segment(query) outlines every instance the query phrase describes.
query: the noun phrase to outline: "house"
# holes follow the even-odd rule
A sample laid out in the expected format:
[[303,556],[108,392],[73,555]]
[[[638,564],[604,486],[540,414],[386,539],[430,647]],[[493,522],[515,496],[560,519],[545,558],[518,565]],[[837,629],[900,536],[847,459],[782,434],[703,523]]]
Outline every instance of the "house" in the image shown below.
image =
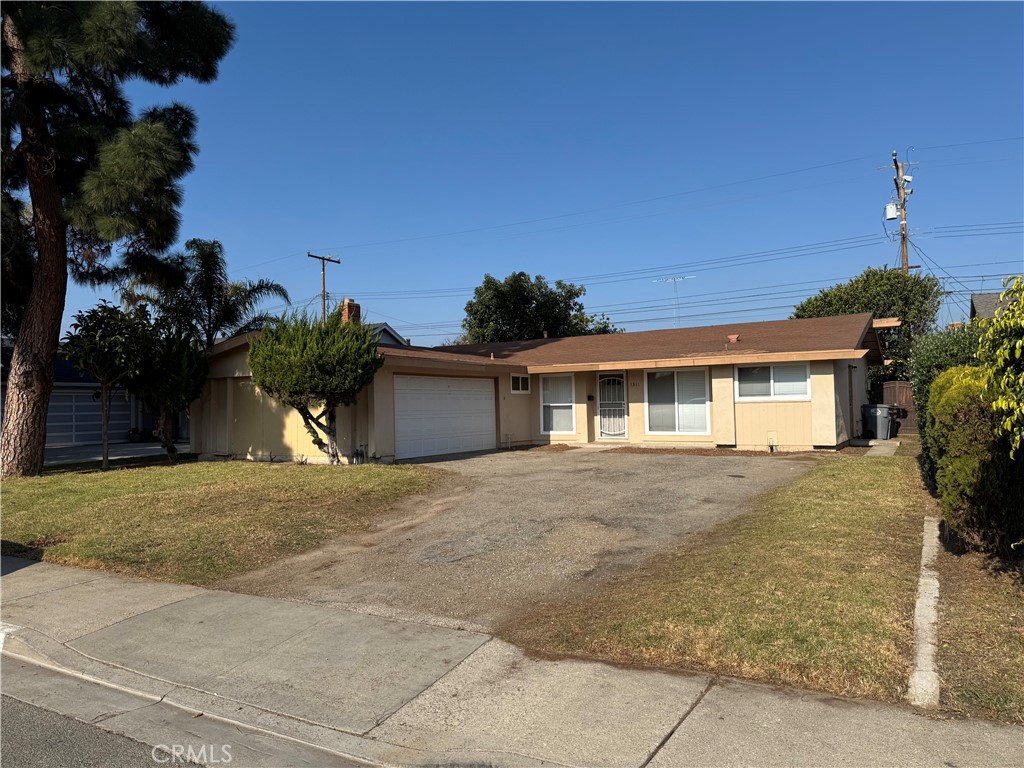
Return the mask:
[[991,293],[977,293],[971,295],[970,318],[972,320],[976,318],[985,319],[992,319],[995,315],[996,309],[1001,306],[1005,306],[1005,302],[1000,302],[1001,292],[993,292]]
[[[874,329],[898,323],[855,315],[440,348],[381,345],[384,365],[353,406],[338,410],[339,451],[350,460],[355,454],[386,461],[548,443],[716,447],[786,451],[839,448],[861,433],[860,406],[867,402],[866,367],[883,361]],[[210,379],[192,410],[192,448],[200,454],[259,459],[322,459],[296,412],[281,405],[252,385],[246,357],[250,335],[219,342],[210,351]]]
[[[100,403],[97,394],[99,384],[92,377],[79,371],[68,361],[58,355],[55,367],[53,388],[47,413],[46,448],[53,448],[97,444],[102,443]],[[112,395],[110,406],[109,443],[129,442],[129,430],[143,423],[142,404],[122,389]],[[6,403],[7,377],[14,347],[5,345],[0,352],[0,374],[2,398]]]

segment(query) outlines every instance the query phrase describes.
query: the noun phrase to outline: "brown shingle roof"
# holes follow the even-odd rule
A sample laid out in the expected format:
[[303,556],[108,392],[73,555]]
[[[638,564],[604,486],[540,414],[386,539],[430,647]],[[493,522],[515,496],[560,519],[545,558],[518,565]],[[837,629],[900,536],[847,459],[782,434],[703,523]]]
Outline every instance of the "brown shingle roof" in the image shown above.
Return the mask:
[[419,361],[459,366],[468,365],[495,365],[503,369],[516,370],[523,370],[523,365],[517,362],[508,360],[490,359],[489,354],[468,354],[438,349],[415,347],[393,347],[379,346],[379,351],[388,360],[398,364],[404,361]]
[[[535,340],[491,344],[450,346],[437,349],[462,355],[494,356],[495,361],[511,362],[533,366],[593,364],[712,357],[745,357],[759,354],[854,350],[863,347],[864,336],[871,324],[871,313],[856,315],[749,323],[737,323],[702,327]],[[740,337],[735,343],[727,343],[730,334]]]

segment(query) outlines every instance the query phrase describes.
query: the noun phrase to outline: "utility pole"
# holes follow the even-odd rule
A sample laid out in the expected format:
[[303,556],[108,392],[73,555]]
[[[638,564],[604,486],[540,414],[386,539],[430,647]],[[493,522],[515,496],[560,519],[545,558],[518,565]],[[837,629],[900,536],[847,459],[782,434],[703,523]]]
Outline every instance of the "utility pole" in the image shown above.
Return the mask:
[[322,324],[326,323],[326,294],[325,271],[326,263],[340,264],[340,259],[335,258],[328,256],[318,256],[307,251],[307,256],[321,261],[321,287],[322,309]]
[[901,266],[904,274],[909,274],[908,238],[906,206],[908,196],[914,191],[906,188],[906,183],[910,181],[913,177],[906,177],[904,173],[904,164],[898,161],[897,151],[893,150],[892,154],[893,164],[896,170],[896,174],[893,178],[898,197],[901,237]]
[[673,285],[675,300],[675,324],[678,329],[679,323],[680,318],[679,313],[679,306],[678,283],[688,279],[693,279],[697,276],[673,276],[671,277],[663,278],[654,280],[653,282],[664,283],[672,283]]

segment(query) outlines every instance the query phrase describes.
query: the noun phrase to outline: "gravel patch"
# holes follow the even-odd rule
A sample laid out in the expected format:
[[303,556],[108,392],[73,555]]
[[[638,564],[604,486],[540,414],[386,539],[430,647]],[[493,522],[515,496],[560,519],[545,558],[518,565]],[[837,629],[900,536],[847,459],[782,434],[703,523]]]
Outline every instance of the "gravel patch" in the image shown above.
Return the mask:
[[765,490],[799,477],[817,461],[812,455],[662,455],[654,451],[637,454],[582,451],[518,451],[495,453],[435,464],[452,474],[433,494],[401,501],[377,531],[341,537],[323,548],[217,584],[230,590],[347,607],[367,612],[487,630],[540,599],[584,593],[660,553],[677,547],[687,536],[745,512],[751,499]]

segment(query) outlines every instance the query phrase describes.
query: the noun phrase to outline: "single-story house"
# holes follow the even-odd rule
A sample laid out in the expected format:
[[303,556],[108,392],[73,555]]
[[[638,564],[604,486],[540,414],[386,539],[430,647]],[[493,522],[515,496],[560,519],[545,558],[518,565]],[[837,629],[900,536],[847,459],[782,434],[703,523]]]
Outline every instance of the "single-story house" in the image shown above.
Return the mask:
[[[854,315],[439,348],[412,347],[381,337],[384,364],[354,406],[338,409],[339,451],[349,460],[358,455],[384,462],[430,456],[548,443],[715,447],[775,451],[837,449],[861,433],[861,405],[867,402],[867,365],[883,362],[875,329],[899,324],[893,320],[873,320],[870,314]],[[269,460],[286,459],[323,461],[296,412],[279,404],[252,384],[247,361],[249,335],[217,343],[210,351],[211,374],[201,397],[192,407],[192,449],[203,455]]]
[[[53,448],[97,444],[102,443],[100,402],[97,395],[99,384],[94,378],[78,370],[68,361],[58,355],[55,366],[54,383],[47,413],[46,448]],[[129,429],[142,425],[144,419],[143,406],[135,397],[119,389],[111,399],[109,430],[109,442],[114,443],[129,442]],[[5,345],[0,352],[0,398],[6,404],[7,378],[14,347]],[[0,409],[0,421],[3,413]]]

